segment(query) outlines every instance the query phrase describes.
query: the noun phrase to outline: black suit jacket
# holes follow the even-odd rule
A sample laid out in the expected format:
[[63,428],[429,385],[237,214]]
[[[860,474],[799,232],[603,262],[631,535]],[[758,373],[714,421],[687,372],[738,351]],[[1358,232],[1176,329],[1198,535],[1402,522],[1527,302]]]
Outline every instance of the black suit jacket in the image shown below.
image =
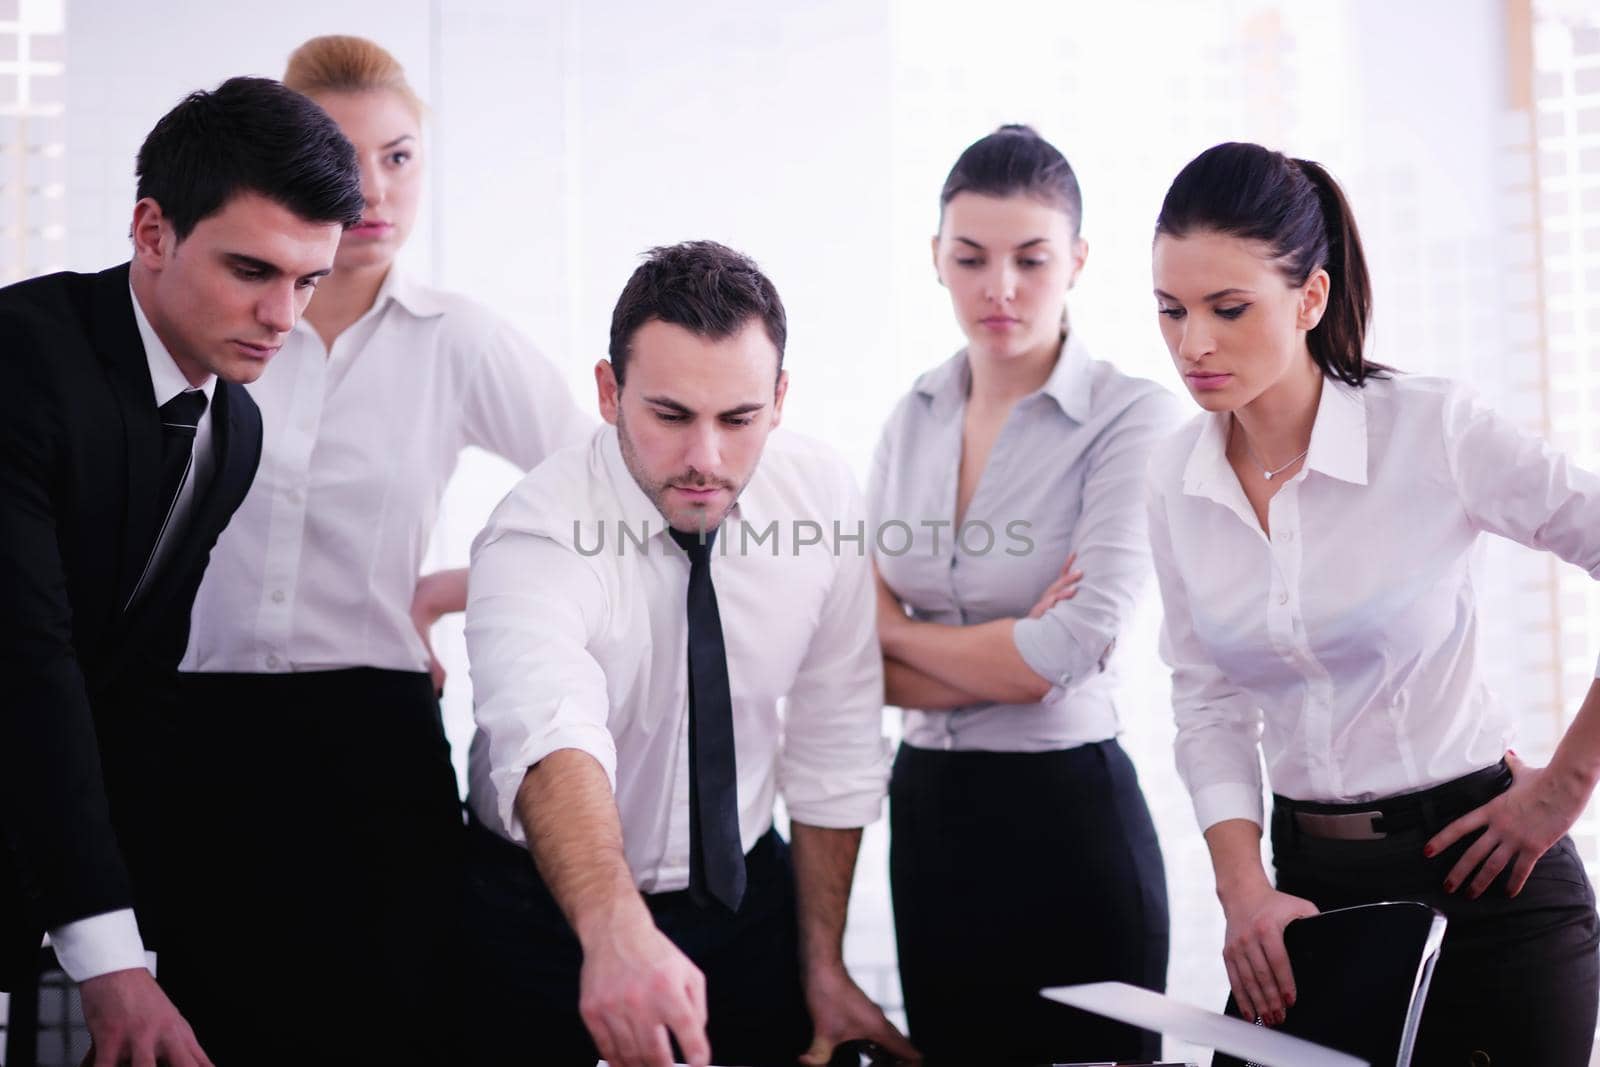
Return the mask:
[[219,381],[211,404],[215,470],[183,540],[129,610],[125,607],[157,538],[166,502],[158,500],[162,433],[146,357],[133,313],[127,264],[95,275],[60,273],[0,289],[0,989],[35,964],[43,930],[108,911],[134,906],[148,948],[159,944],[159,879],[163,791],[170,788],[170,693],[187,638],[190,609],[212,547],[252,482],[262,449],[260,412],[243,387]]

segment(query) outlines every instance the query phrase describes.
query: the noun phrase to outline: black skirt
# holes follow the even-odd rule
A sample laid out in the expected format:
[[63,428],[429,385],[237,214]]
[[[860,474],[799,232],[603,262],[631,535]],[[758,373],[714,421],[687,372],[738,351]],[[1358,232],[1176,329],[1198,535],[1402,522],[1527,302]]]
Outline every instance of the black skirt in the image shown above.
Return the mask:
[[213,1060],[219,1064],[313,1062],[449,1063],[459,1015],[453,992],[457,985],[463,827],[457,786],[435,694],[427,674],[362,668],[297,674],[187,674],[180,684],[178,773],[168,793],[168,868],[171,908],[157,975]]
[[1156,834],[1131,762],[1115,740],[1044,753],[942,752],[901,745],[891,781],[890,869],[900,970],[911,1039],[931,1063],[993,1064],[1160,1058],[1160,1037],[1041,999],[1042,987],[1115,979],[1159,991],[1165,987],[1169,934],[1164,868]]

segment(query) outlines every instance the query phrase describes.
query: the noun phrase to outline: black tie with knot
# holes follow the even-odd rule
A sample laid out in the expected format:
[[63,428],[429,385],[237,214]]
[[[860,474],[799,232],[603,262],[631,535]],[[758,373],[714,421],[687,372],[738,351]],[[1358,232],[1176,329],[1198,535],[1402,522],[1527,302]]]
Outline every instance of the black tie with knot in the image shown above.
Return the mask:
[[126,606],[131,606],[150,577],[163,541],[170,536],[177,536],[181,531],[170,531],[179,495],[192,470],[195,440],[198,424],[207,406],[207,395],[199,389],[188,389],[177,395],[158,408],[162,426],[162,442],[160,479],[157,500],[162,520],[145,565]]
[[709,896],[736,913],[746,888],[746,870],[740,830],[732,707],[726,653],[716,596],[709,570],[716,530],[703,535],[671,529],[671,536],[689,557],[691,565],[687,592],[690,777],[690,890],[692,898],[703,905]]

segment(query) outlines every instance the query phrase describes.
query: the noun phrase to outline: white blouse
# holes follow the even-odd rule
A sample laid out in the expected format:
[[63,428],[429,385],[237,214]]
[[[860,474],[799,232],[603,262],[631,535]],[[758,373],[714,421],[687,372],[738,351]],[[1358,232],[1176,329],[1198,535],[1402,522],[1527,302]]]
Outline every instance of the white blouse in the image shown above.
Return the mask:
[[[970,370],[966,351],[921,376],[887,421],[875,458],[869,495],[878,573],[919,620],[961,626],[1015,617],[1014,642],[1021,659],[1053,688],[1041,704],[980,703],[946,711],[906,710],[905,741],[915,747],[938,750],[1040,752],[1107,740],[1118,734],[1114,645],[1150,576],[1143,483],[1151,451],[1182,422],[1178,401],[1160,386],[1093,359],[1075,332],[1069,334],[1053,372],[1041,388],[1016,403],[994,444],[960,528],[954,522]],[[1060,602],[1036,620],[1026,616],[1073,551],[1085,578],[1075,598]]]
[[1363,389],[1325,380],[1305,464],[1271,499],[1265,535],[1225,455],[1228,414],[1203,414],[1159,448],[1150,468],[1150,535],[1165,611],[1162,651],[1173,671],[1177,763],[1203,829],[1233,817],[1262,822],[1260,753],[1274,793],[1305,801],[1358,802],[1423,789],[1493,764],[1502,757],[1512,733],[1512,718],[1480,678],[1476,598],[1469,566],[1475,544],[1484,531],[1552,552],[1600,578],[1600,477],[1574,467],[1540,439],[1514,427],[1463,386],[1433,377],[1371,379]]
[[187,671],[276,672],[365,667],[425,671],[427,652],[410,619],[410,605],[442,495],[464,445],[478,445],[527,470],[563,446],[587,439],[595,420],[579,411],[559,371],[506,322],[462,296],[417,285],[391,270],[372,308],[326,349],[311,324],[302,318],[250,393],[261,409],[264,427],[263,457],[252,488],[214,549],[194,607],[189,645],[180,669]]

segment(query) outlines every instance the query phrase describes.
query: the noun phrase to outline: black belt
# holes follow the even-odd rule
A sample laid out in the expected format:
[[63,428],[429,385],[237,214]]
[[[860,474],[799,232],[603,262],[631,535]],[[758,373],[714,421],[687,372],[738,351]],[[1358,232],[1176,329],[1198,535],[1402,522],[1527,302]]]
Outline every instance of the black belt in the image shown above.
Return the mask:
[[1408,833],[1431,836],[1461,815],[1485,803],[1506,790],[1511,783],[1511,772],[1503,759],[1495,765],[1421,791],[1360,803],[1326,803],[1299,801],[1274,795],[1274,822],[1287,822],[1290,832],[1321,839],[1357,841],[1379,840]]

